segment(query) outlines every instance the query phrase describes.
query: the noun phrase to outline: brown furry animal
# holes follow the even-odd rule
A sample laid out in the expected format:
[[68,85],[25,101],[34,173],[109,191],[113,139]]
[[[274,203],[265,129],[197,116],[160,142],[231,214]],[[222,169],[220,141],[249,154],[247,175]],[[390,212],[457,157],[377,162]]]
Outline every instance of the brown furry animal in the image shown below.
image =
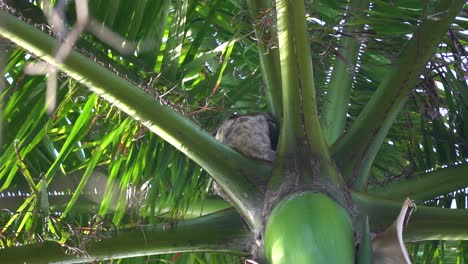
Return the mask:
[[[215,134],[215,138],[221,142],[231,147],[247,157],[273,162],[274,161],[276,152],[275,152],[278,140],[278,131],[277,126],[271,114],[267,113],[257,113],[233,117],[221,125]],[[229,197],[219,185],[215,182],[213,182],[213,188],[215,192],[226,200],[230,201]],[[254,179],[250,179],[252,180],[263,189],[265,183]]]
[[254,114],[235,116],[220,126],[215,135],[216,139],[225,144],[235,149],[239,152],[248,157],[269,161],[273,161],[275,158],[275,153],[278,137],[277,127],[270,113],[256,113]]

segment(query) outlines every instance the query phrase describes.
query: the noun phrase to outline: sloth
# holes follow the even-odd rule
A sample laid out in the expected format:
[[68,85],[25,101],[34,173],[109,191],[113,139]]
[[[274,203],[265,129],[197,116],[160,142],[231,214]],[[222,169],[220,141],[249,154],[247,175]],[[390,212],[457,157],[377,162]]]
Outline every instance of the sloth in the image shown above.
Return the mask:
[[219,127],[214,137],[219,141],[231,147],[247,157],[258,159],[272,162],[275,158],[275,152],[278,140],[278,130],[275,122],[270,113],[256,113],[240,116],[234,116]]
[[[219,127],[215,134],[215,138],[222,143],[234,149],[247,157],[266,161],[273,162],[275,158],[276,150],[278,139],[278,131],[277,126],[271,114],[269,113],[255,113],[241,116],[233,116]],[[213,188],[216,194],[217,194],[229,202],[230,199],[221,187],[215,182],[213,182]],[[251,179],[262,188],[264,183],[259,182],[254,179]]]

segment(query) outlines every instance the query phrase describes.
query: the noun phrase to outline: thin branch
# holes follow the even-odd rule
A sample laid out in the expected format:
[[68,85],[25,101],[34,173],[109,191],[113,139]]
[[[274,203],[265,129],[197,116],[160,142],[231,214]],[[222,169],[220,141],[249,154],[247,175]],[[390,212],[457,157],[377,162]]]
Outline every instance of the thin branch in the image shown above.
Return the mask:
[[[353,81],[353,77],[356,71],[356,64],[361,44],[361,38],[353,36],[353,32],[362,31],[365,25],[353,25],[353,22],[361,18],[369,4],[369,0],[354,0],[349,3],[346,20],[342,35],[340,40],[341,46],[337,53],[341,55],[345,60],[337,58],[334,65],[330,83],[327,91],[324,108],[323,109],[322,128],[328,144],[332,144],[343,133],[346,123],[346,115],[348,111],[349,100]],[[351,37],[345,37],[349,35]]]
[[275,17],[276,16],[272,1],[258,0],[247,0],[251,18],[254,22],[255,35],[257,40],[257,45],[259,49],[259,56],[263,79],[265,83],[265,89],[270,110],[278,123],[281,121],[282,113],[282,108],[281,73],[276,24]]
[[368,188],[368,192],[378,196],[399,200],[408,197],[412,199],[422,201],[434,198],[434,197],[464,188],[468,185],[468,177],[466,177],[468,170],[468,163],[463,164],[435,170],[430,172],[409,176],[406,178],[391,182],[388,184],[377,186],[371,186]]
[[[403,233],[403,238],[405,242],[425,240],[468,240],[468,210],[462,209],[439,208],[424,206],[417,206],[413,212],[406,228]],[[398,215],[402,206],[402,201],[395,201],[373,196],[363,193],[353,192],[352,195],[354,201],[360,209],[359,216],[363,219],[367,216],[369,217],[370,227],[373,232],[381,232],[391,225]]]
[[[182,252],[212,251],[242,255],[247,255],[249,243],[253,240],[252,235],[246,228],[242,219],[234,209],[229,209],[198,218],[177,223],[156,225],[148,225],[125,230],[118,230],[109,232],[101,231],[104,238],[87,245],[79,251],[71,245],[67,246],[67,241],[62,246],[58,243],[48,242],[43,244],[8,248],[3,248],[0,257],[0,262],[5,263],[59,263],[86,263],[110,259],[136,257]],[[66,254],[65,249],[81,254],[75,255]]]

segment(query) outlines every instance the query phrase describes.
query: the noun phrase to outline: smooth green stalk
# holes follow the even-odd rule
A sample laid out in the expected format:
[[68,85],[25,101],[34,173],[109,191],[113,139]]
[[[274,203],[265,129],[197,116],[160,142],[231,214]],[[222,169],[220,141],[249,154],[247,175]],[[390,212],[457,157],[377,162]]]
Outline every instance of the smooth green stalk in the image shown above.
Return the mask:
[[22,246],[2,249],[0,256],[0,263],[88,263],[101,260],[147,256],[170,253],[207,251],[246,255],[248,251],[248,246],[252,239],[252,235],[246,228],[242,219],[234,209],[230,209],[195,219],[173,224],[168,224],[141,226],[126,230],[121,230],[100,234],[110,236],[87,245],[85,253],[91,258],[84,256],[79,257],[65,253],[65,249],[58,243],[49,242],[39,245]]
[[345,25],[343,29],[343,34],[340,40],[340,45],[338,51],[347,61],[346,62],[337,57],[333,66],[333,70],[327,92],[323,109],[322,127],[325,138],[328,144],[333,144],[338,137],[342,134],[345,128],[346,120],[346,115],[348,111],[348,107],[353,80],[356,69],[357,60],[361,43],[358,37],[347,37],[347,35],[353,36],[354,32],[359,31],[364,29],[364,25],[353,25],[354,21],[361,19],[369,4],[369,0],[351,0],[348,7]]
[[422,201],[432,199],[435,197],[457,190],[464,188],[468,185],[468,163],[456,166],[444,168],[429,172],[411,176],[397,181],[393,181],[388,184],[377,186],[371,186],[368,188],[368,192],[378,196],[384,197],[396,200],[402,200],[408,197],[415,200]]
[[272,1],[258,0],[247,0],[247,2],[251,19],[254,24],[255,34],[258,41],[257,45],[259,49],[260,66],[261,66],[263,80],[265,84],[265,91],[269,106],[269,108],[278,123],[281,123],[282,111],[281,71],[280,67],[279,50],[277,47],[278,42],[276,34],[276,29],[274,24],[267,24],[270,23],[274,23],[274,19],[272,18],[275,14],[272,5]]
[[[404,240],[408,242],[412,241],[429,240],[468,240],[468,210],[462,209],[439,208],[423,206],[417,206],[409,218],[409,222],[407,227],[403,233]],[[359,213],[361,218],[368,216],[370,227],[372,232],[382,232],[392,224],[397,218],[404,201],[397,201],[387,200],[383,198],[373,196],[363,193],[353,192],[352,195],[354,201],[359,209]]]
[[335,160],[342,169],[343,174],[356,190],[360,190],[364,188],[368,180],[370,168],[381,145],[395,119],[404,105],[411,90],[415,85],[428,60],[433,56],[436,49],[455,17],[462,10],[465,0],[446,0],[435,3],[434,10],[430,17],[426,17],[411,39],[403,50],[397,62],[387,74],[371,99],[355,121],[350,129],[335,145],[332,152]]
[[[200,201],[190,203],[184,215],[184,219],[190,219],[233,207],[227,201],[220,199],[207,199],[202,202]],[[96,210],[99,206],[99,202],[102,198],[102,194],[87,194],[82,197],[80,197],[71,211],[72,214],[77,213],[88,213]],[[71,194],[67,194],[63,195],[49,195],[48,198],[50,206],[50,210],[53,212],[62,212],[69,202],[72,196]],[[10,211],[16,211],[24,202],[26,196],[15,196],[13,197],[5,196],[0,198],[1,208]],[[169,208],[158,208],[154,211],[163,213],[169,211]],[[148,207],[142,214],[144,216],[148,216],[151,210]],[[111,205],[112,207],[116,205]]]
[[268,220],[265,231],[265,252],[270,264],[305,264],[338,263],[342,264],[349,263],[354,263],[354,238],[352,225],[347,211],[328,197],[324,195],[316,193],[302,193],[290,197],[279,204],[273,211]]
[[186,118],[172,110],[157,103],[152,96],[94,62],[76,52],[72,51],[62,64],[56,63],[53,56],[57,46],[57,41],[27,24],[1,10],[0,11],[0,34],[62,70],[75,79],[79,81],[126,113],[142,123],[152,131],[192,159],[212,175],[215,179],[231,197],[234,204],[239,210],[249,224],[255,227],[260,226],[261,210],[264,195],[247,179],[255,175],[267,175],[270,169],[268,164],[246,158],[230,148],[220,143],[205,131]]
[[364,220],[362,220],[362,225],[361,240],[359,246],[358,254],[357,259],[357,264],[372,264],[372,241],[370,231],[369,222],[369,218],[366,216]]
[[[336,183],[339,181],[336,173],[328,173],[332,170],[328,149],[321,131],[316,105],[312,64],[308,36],[306,28],[305,11],[304,3],[300,1],[276,0],[278,31],[278,37],[281,65],[283,104],[283,118],[279,152],[278,156],[290,165],[280,165],[286,168],[292,165],[301,171],[309,171],[308,175],[317,176]],[[306,168],[311,163],[320,164],[320,173],[310,173],[312,168]],[[280,182],[276,178],[281,177],[284,173],[275,173],[273,181],[276,185]]]

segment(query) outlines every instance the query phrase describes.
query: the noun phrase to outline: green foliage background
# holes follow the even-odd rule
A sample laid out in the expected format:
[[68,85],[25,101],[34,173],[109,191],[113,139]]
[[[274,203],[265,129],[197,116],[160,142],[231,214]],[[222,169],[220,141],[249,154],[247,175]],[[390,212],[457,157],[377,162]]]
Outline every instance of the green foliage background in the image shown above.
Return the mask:
[[[189,206],[205,201],[209,195],[211,180],[206,172],[184,155],[136,121],[65,74],[59,74],[56,111],[48,116],[45,109],[46,77],[24,74],[27,64],[41,59],[2,38],[0,61],[3,65],[3,86],[0,91],[0,116],[2,127],[0,141],[0,190],[4,197],[0,197],[1,208],[0,223],[6,228],[2,231],[1,246],[13,246],[47,239],[59,241],[71,235],[63,222],[85,227],[95,215],[105,216],[106,228],[122,228],[147,223],[164,223],[190,216]],[[267,111],[268,105],[257,44],[262,44],[272,51],[276,49],[275,41],[264,37],[275,33],[275,14],[273,9],[265,9],[255,16],[250,16],[245,1],[164,0],[160,1],[97,0],[89,2],[90,16],[130,42],[138,43],[138,48],[129,54],[122,54],[87,31],[82,34],[74,49],[154,96],[154,100],[175,110],[210,132],[231,115]],[[441,168],[466,164],[468,157],[468,132],[467,39],[468,19],[465,5],[429,62],[381,146],[370,172],[369,191],[391,182]],[[437,19],[437,15],[430,18],[432,1],[371,1],[371,8],[350,22],[346,15],[347,1],[323,1],[306,2],[307,23],[319,109],[321,116],[327,106],[327,91],[333,82],[332,71],[339,62],[344,62],[353,78],[344,131],[349,129],[399,55],[404,45],[418,29],[421,19]],[[410,245],[416,263],[463,263],[466,253],[464,241],[433,241]],[[2,9],[45,32],[50,33],[39,3],[35,1],[14,0],[2,2]],[[239,263],[239,257],[198,253],[133,259],[127,262],[152,262],[156,260],[177,263]],[[43,195],[47,191],[52,215],[63,217],[44,229],[44,202],[38,195],[23,202],[17,198],[32,193],[30,182],[39,183],[43,173],[52,176],[46,191],[37,190]],[[455,200],[458,208],[466,208],[465,187],[468,182],[451,192],[426,202],[430,205],[449,208]],[[357,64],[345,58],[342,48],[345,40],[361,42]],[[96,176],[96,170],[106,176],[93,189],[85,186],[87,181]],[[66,10],[67,21],[71,26],[75,20],[74,4],[70,3]],[[78,187],[88,192],[84,197],[70,199]],[[255,25],[265,35],[261,38],[253,32]],[[129,208],[128,193],[133,192],[134,203]],[[65,199],[51,193],[55,191],[65,194]],[[30,213],[14,213],[19,208]],[[345,27],[351,27],[353,31],[345,32]]]

